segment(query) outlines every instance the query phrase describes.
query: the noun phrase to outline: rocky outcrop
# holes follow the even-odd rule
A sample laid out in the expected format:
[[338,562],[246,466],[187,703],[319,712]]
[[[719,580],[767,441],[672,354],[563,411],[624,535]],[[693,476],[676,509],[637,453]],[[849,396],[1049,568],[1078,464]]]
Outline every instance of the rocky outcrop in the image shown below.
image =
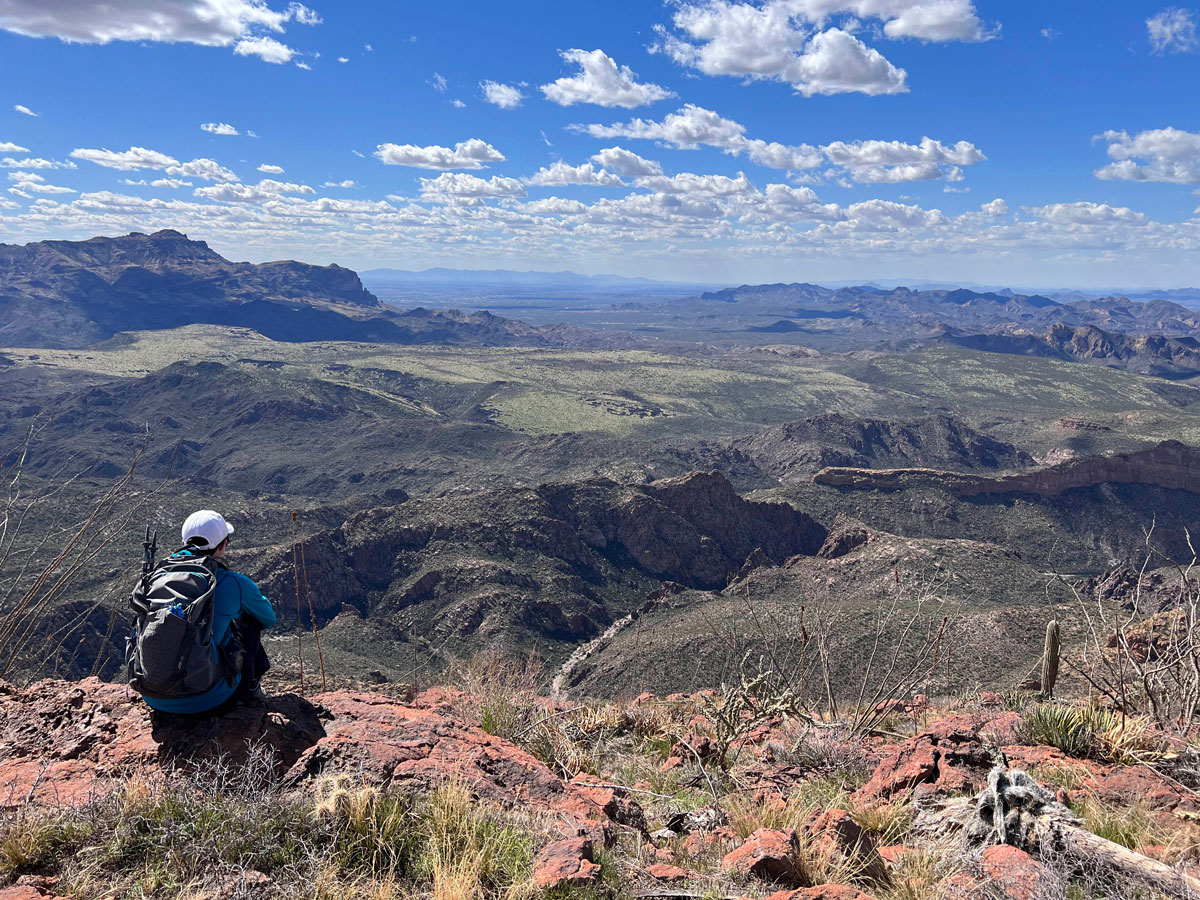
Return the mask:
[[971,717],[960,715],[942,721],[898,746],[880,762],[871,779],[854,795],[860,802],[869,803],[901,795],[921,785],[929,785],[946,792],[976,791],[982,787],[995,760],[980,738],[977,724]]
[[791,829],[782,830],[758,829],[742,845],[725,856],[721,864],[722,871],[744,877],[753,877],[768,881],[799,886],[800,880],[797,864],[800,852],[799,840],[795,831]]
[[829,467],[817,472],[811,480],[816,484],[857,490],[896,490],[923,485],[937,486],[962,496],[1026,493],[1051,496],[1073,489],[1103,484],[1139,484],[1200,493],[1200,451],[1176,441],[1165,441],[1152,448],[1131,452],[1079,458],[1051,466],[993,477],[920,468],[872,470],[868,469]]
[[299,790],[308,790],[318,777],[345,773],[377,786],[426,789],[453,778],[464,782],[479,799],[505,807],[519,806],[546,816],[564,837],[603,840],[610,823],[602,807],[585,790],[563,782],[524,750],[454,716],[446,705],[406,704],[380,694],[334,691],[307,698],[289,694],[269,698],[264,707],[242,707],[222,716],[194,719],[153,714],[127,687],[88,679],[81,682],[43,681],[23,690],[0,682],[0,808],[30,804],[77,804],[134,774],[143,778],[198,766],[221,756],[237,762],[258,746],[273,751],[281,777]]
[[533,879],[539,887],[548,889],[562,887],[577,888],[600,881],[601,866],[595,863],[593,845],[588,838],[571,838],[547,844],[540,852],[535,862]]
[[1045,866],[1017,847],[1005,845],[990,846],[982,852],[981,865],[982,873],[1001,890],[1006,900],[1037,900],[1050,894],[1054,887],[1061,887],[1048,871]]

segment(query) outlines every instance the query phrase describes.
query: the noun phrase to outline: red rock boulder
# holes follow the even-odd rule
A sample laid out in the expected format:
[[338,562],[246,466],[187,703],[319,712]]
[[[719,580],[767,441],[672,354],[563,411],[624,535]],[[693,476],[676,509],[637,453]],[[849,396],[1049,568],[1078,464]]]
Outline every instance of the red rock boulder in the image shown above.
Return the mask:
[[865,803],[886,799],[921,785],[929,784],[944,792],[972,792],[982,788],[994,761],[980,739],[975,721],[969,716],[959,715],[945,719],[900,745],[882,759],[868,783],[855,794],[856,799]]
[[535,861],[533,878],[538,886],[547,889],[562,885],[579,886],[600,881],[601,867],[593,861],[593,843],[587,838],[574,838],[550,843],[543,847]]
[[981,868],[984,875],[1001,889],[1008,900],[1037,900],[1048,895],[1047,889],[1054,881],[1043,865],[1018,848],[1006,845],[988,847],[982,855]]
[[722,859],[721,868],[727,873],[798,886],[800,881],[797,865],[799,853],[799,840],[794,830],[759,829],[739,847],[728,854]]

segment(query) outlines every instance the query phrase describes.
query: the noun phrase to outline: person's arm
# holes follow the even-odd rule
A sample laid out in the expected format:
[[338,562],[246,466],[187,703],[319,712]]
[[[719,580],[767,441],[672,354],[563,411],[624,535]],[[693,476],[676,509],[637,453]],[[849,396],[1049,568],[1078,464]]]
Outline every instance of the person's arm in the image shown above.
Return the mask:
[[249,615],[256,619],[264,628],[268,628],[276,624],[277,618],[270,601],[263,595],[254,581],[239,573],[237,575],[241,596],[241,612]]

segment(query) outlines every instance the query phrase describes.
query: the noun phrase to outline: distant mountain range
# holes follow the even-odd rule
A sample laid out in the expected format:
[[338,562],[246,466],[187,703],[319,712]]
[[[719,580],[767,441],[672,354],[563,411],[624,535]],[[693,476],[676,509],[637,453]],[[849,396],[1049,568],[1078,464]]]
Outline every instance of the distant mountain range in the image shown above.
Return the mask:
[[196,323],[249,328],[275,340],[573,347],[595,349],[667,345],[663,342],[788,342],[824,350],[880,349],[900,352],[934,345],[1092,362],[1172,379],[1200,375],[1200,313],[1167,299],[1079,298],[1064,302],[1046,295],[950,288],[921,290],[864,285],[836,288],[807,283],[750,285],[687,293],[680,284],[607,275],[489,270],[371,270],[369,285],[482,287],[501,281],[522,290],[578,290],[647,295],[646,302],[608,303],[600,312],[562,308],[541,321],[560,324],[535,325],[482,312],[435,311],[423,307],[401,310],[384,305],[350,269],[285,261],[256,264],[229,261],[202,243],[170,229],[154,233],[0,246],[0,347],[82,347],[101,342],[122,331],[167,329]]
[[883,289],[861,286],[837,289],[806,283],[786,284],[745,285],[701,294],[699,301],[683,301],[688,306],[728,304],[743,315],[780,316],[773,324],[753,326],[755,330],[780,332],[811,329],[812,320],[831,320],[882,338],[932,336],[932,330],[946,327],[987,332],[1012,327],[1041,330],[1060,324],[1074,328],[1089,326],[1138,335],[1159,334],[1172,337],[1200,335],[1200,313],[1164,299],[1142,302],[1119,297],[1061,303],[1046,296],[974,291],[961,288],[917,291],[907,288]]
[[572,345],[575,340],[587,345],[593,336],[571,328],[531,326],[485,313],[470,314],[414,309],[399,313],[386,307],[364,287],[354,271],[335,265],[320,267],[289,260],[257,264],[230,262],[207,246],[171,229],[149,234],[137,233],[79,241],[45,241],[21,246],[0,244],[0,346],[76,348],[103,341],[122,331],[167,329],[192,324],[213,324],[249,328],[278,341],[334,340],[394,343],[461,343],[493,345]]
[[417,271],[382,268],[361,271],[361,277],[366,284],[382,288],[448,286],[558,288],[586,289],[591,291],[632,290],[650,292],[661,290],[676,292],[683,288],[697,290],[711,286],[701,283],[683,283],[663,281],[640,277],[626,277],[606,274],[584,275],[565,270],[559,272],[434,268]]

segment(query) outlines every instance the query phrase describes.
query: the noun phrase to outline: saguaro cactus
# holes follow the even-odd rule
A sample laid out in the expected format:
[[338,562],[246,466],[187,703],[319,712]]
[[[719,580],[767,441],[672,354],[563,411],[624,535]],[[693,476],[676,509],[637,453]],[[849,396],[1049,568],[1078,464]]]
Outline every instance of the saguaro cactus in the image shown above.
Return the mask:
[[1052,696],[1057,678],[1059,667],[1060,648],[1059,629],[1059,624],[1056,620],[1052,620],[1047,624],[1042,662],[1041,683],[1041,692],[1048,697]]

